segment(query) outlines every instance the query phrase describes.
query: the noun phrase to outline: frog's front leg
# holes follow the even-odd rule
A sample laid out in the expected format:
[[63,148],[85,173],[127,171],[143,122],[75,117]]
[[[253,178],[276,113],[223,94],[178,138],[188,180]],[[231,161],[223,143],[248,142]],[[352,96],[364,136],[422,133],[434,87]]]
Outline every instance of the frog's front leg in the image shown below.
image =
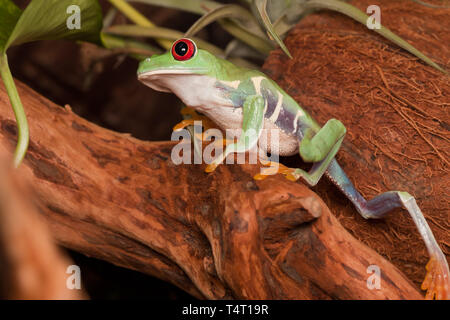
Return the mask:
[[243,116],[242,131],[240,136],[238,142],[227,145],[224,152],[213,160],[211,164],[209,164],[205,170],[207,172],[213,172],[219,164],[231,153],[238,153],[245,152],[253,148],[257,144],[264,122],[264,99],[259,95],[252,95],[247,97],[243,105]]
[[188,116],[189,118],[183,120],[177,124],[173,127],[173,131],[177,131],[191,125],[195,125],[196,120],[197,121],[201,122],[201,124],[204,130],[205,131],[211,128],[215,128],[214,124],[210,119],[205,116],[198,114],[193,108],[189,107],[185,107],[181,109],[181,114],[184,116]]

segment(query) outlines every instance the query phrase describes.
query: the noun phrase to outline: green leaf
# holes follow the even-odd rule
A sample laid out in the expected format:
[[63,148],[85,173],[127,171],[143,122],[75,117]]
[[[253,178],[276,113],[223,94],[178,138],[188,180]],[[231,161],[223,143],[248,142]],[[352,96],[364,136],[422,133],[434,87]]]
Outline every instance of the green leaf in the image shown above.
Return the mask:
[[[357,8],[347,3],[341,1],[335,0],[312,0],[305,3],[305,8],[318,9],[327,9],[339,12],[346,15],[363,24],[366,25],[366,22],[369,17],[363,12]],[[383,26],[379,29],[373,29],[373,30],[399,46],[422,60],[429,65],[442,72],[448,75],[448,73],[424,54],[413,46],[391,31]]]
[[199,0],[143,0],[128,0],[131,2],[145,3],[145,4],[164,7],[169,8],[176,9],[193,13],[201,15],[207,12],[223,5],[222,3],[217,2],[213,1]]
[[254,3],[259,13],[263,23],[268,33],[272,38],[289,57],[292,58],[292,57],[289,51],[279,36],[275,31],[271,21],[268,15],[266,10],[267,4],[267,0],[254,0]]
[[109,49],[116,53],[118,52],[125,53],[138,60],[142,60],[149,56],[162,53],[162,51],[158,48],[145,43],[141,42],[128,38],[116,36],[102,32],[101,35],[102,42],[105,48]]
[[0,52],[3,52],[6,44],[8,40],[9,36],[12,32],[19,18],[22,11],[10,0],[0,0]]
[[227,45],[224,51],[227,59],[230,59],[234,57],[244,58],[245,59],[256,62],[257,61],[262,64],[266,58],[268,56],[261,53],[247,45],[243,43],[238,39],[232,39]]
[[[10,46],[38,40],[51,39],[59,39],[63,38],[89,41],[99,43],[100,39],[99,34],[102,27],[102,17],[101,8],[97,0],[33,0],[22,13],[10,35],[5,47],[5,51]],[[77,11],[72,11],[68,12],[68,8],[73,5],[78,6],[79,10],[80,24],[80,28],[69,29],[68,23],[75,20],[70,19]]]
[[192,25],[186,33],[186,36],[193,35],[208,25],[220,19],[227,18],[235,18],[244,29],[259,32],[259,35],[264,36],[264,34],[259,27],[257,20],[254,17],[248,10],[240,6],[232,4],[227,5],[223,5],[211,10],[206,13],[198,20]]
[[[195,0],[128,0],[131,2],[136,2],[175,9],[202,15],[208,15],[215,11],[224,7],[224,4],[215,1]],[[229,5],[235,8],[231,10],[237,13],[230,19],[242,29],[264,40],[266,36],[262,31],[257,20],[248,10],[241,6],[235,5]],[[234,29],[238,28],[234,25]],[[245,38],[240,40],[245,41]]]
[[100,5],[96,0],[33,0],[23,12],[11,0],[0,0],[0,75],[3,81],[14,112],[18,128],[18,140],[14,156],[14,165],[18,167],[26,153],[29,141],[29,131],[25,112],[9,68],[6,52],[10,46],[38,40],[64,38],[90,41],[100,43],[100,31],[102,27],[102,17]]
[[450,5],[438,5],[418,0],[411,0],[421,5],[431,8],[437,8],[446,9],[450,8]]
[[[231,5],[224,5],[212,10],[205,14],[191,26],[185,34],[186,38],[192,36],[211,23],[219,20],[219,23],[230,33],[237,38],[253,47],[259,51],[266,54],[272,49],[271,44],[264,38],[260,37],[249,31],[253,28],[260,31],[258,32],[263,36],[255,19],[249,11],[242,7],[230,4]],[[239,25],[233,21],[228,19],[224,20],[224,18],[234,18],[239,21]]]
[[219,23],[225,30],[236,38],[254,48],[258,51],[262,53],[267,55],[274,47],[267,41],[259,37],[258,37],[237,25],[233,21],[228,19],[224,19],[219,21]]
[[[174,41],[178,39],[183,38],[184,34],[181,32],[176,30],[159,27],[146,27],[134,25],[114,25],[104,30],[104,32],[108,34],[112,34],[124,36],[143,37],[148,37],[153,38],[166,39]],[[224,56],[224,52],[219,48],[203,40],[194,37],[193,39],[200,48],[207,50],[215,55]]]
[[[124,36],[143,37],[158,38],[172,40],[174,41],[178,39],[183,37],[183,33],[175,30],[157,27],[145,27],[134,25],[114,25],[104,30],[104,34],[110,34]],[[192,40],[194,40],[199,48],[207,50],[213,54],[223,58],[225,57],[225,52],[219,48],[213,45],[208,42],[198,38],[193,37]],[[239,58],[234,58],[233,61],[236,65],[248,67],[247,66],[251,65],[249,62]]]
[[25,112],[23,106],[16,88],[14,82],[12,75],[9,68],[7,57],[5,51],[0,54],[0,75],[3,81],[8,95],[10,100],[17,124],[18,128],[18,140],[16,148],[14,154],[14,167],[18,167],[23,159],[26,153],[28,147],[29,141],[29,130]]

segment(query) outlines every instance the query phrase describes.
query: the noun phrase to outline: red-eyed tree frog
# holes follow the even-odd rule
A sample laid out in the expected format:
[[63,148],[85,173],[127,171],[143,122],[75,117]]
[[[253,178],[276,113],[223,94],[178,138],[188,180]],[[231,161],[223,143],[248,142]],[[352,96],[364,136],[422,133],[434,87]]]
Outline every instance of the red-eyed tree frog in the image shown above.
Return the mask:
[[[238,142],[227,145],[224,152],[216,157],[206,170],[211,173],[229,154],[246,152],[258,144],[267,145],[261,138],[260,134],[263,129],[275,129],[279,131],[279,155],[290,155],[299,153],[303,161],[313,163],[312,168],[307,172],[301,169],[280,166],[278,172],[283,174],[290,180],[302,179],[311,186],[315,186],[323,175],[331,180],[354,205],[359,213],[365,218],[381,218],[394,208],[403,207],[409,212],[425,244],[430,256],[425,279],[422,285],[422,290],[427,290],[426,298],[450,299],[450,284],[448,263],[413,196],[404,191],[391,191],[383,193],[370,200],[366,200],[356,189],[334,157],[338,151],[346,133],[346,128],[339,120],[331,119],[322,127],[292,98],[273,81],[261,72],[239,67],[204,50],[198,49],[192,40],[184,38],[176,41],[169,52],[161,55],[155,55],[142,61],[138,69],[138,79],[146,85],[158,91],[171,92],[178,96],[186,105],[205,115],[226,131],[230,129],[239,131]],[[257,180],[265,177],[265,173],[254,176]]]

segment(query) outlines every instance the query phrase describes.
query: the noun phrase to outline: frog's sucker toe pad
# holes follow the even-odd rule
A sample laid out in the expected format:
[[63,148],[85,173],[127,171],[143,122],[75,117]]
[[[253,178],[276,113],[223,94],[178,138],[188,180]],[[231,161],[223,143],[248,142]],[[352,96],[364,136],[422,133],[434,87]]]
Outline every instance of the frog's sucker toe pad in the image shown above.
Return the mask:
[[186,107],[181,110],[181,114],[190,116],[190,118],[189,119],[185,119],[173,127],[173,131],[177,131],[183,129],[188,126],[193,125],[197,122],[200,121],[204,131],[208,131],[207,130],[212,128],[216,128],[215,124],[208,118],[205,116],[199,114],[193,109],[189,107]]
[[287,180],[294,181],[298,180],[298,177],[293,172],[297,169],[289,168],[279,163],[272,162],[268,162],[264,163],[263,161],[263,165],[267,168],[263,168],[260,173],[254,175],[253,179],[258,180],[262,180],[271,175],[278,174],[284,174]]
[[215,169],[219,166],[216,164],[212,164],[214,163],[207,165],[206,169],[205,167],[205,172],[210,173],[214,171],[215,171]]
[[174,126],[172,130],[175,131],[181,130],[190,125],[194,125],[194,120],[190,119],[186,120],[183,120]]
[[427,273],[421,287],[422,290],[427,290],[425,297],[425,299],[430,300],[436,299],[437,300],[450,300],[450,281],[448,269],[442,264],[434,257],[432,257],[426,266]]

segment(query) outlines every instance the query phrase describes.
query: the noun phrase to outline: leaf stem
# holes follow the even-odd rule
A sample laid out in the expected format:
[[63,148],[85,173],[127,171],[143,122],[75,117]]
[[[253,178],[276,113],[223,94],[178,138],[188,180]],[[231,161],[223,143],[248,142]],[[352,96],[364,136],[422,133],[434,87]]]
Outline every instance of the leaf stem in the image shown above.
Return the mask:
[[18,93],[10,70],[8,64],[7,56],[5,52],[0,53],[0,74],[3,81],[13,109],[15,116],[17,124],[18,130],[18,140],[14,155],[13,163],[16,168],[20,165],[25,155],[28,148],[29,140],[29,129],[28,124],[24,110],[23,106]]
[[[155,24],[149,20],[143,15],[125,1],[123,0],[109,0],[109,2],[115,6],[119,10],[128,18],[136,24],[140,26],[147,27],[155,27]],[[163,39],[157,39],[157,41],[161,46],[167,50],[171,48],[173,42]]]

